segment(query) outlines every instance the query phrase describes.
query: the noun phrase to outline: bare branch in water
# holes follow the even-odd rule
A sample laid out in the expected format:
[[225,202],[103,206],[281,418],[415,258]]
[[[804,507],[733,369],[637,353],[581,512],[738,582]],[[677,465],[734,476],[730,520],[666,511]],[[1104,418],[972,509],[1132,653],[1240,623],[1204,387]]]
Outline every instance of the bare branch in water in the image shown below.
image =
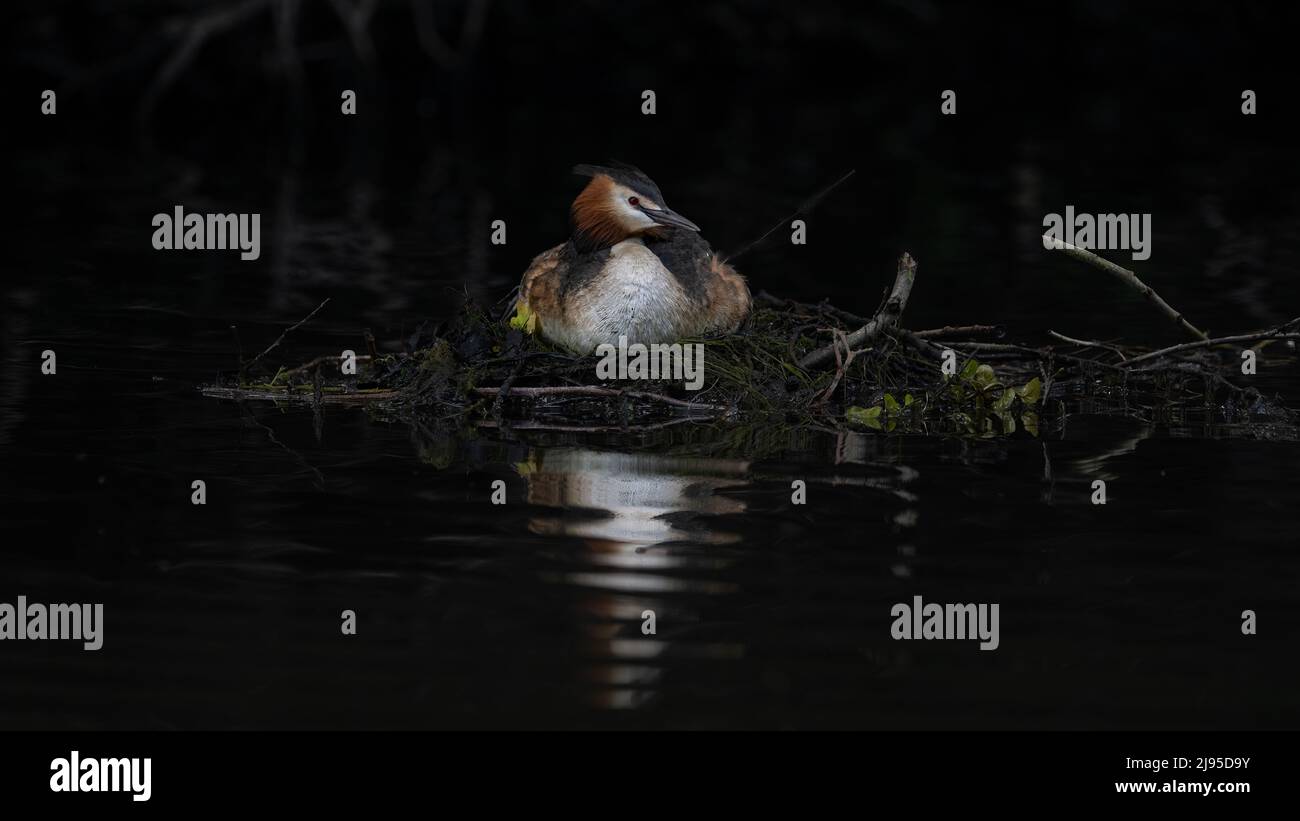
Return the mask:
[[1277,339],[1282,340],[1300,340],[1300,316],[1275,328],[1265,331],[1207,339],[1172,346],[1147,353],[1129,360],[1124,364],[1129,367],[1148,361],[1196,349],[1224,344],[1229,344]]
[[1171,306],[1150,287],[1143,282],[1131,271],[1102,258],[1092,252],[1044,234],[1043,238],[1050,248],[1063,251],[1068,255],[1108,272],[1144,296],[1158,309],[1191,335],[1201,340],[1207,339],[1208,335],[1192,324],[1178,311]]
[[241,375],[247,372],[250,367],[259,361],[284,341],[288,334],[300,327],[313,318],[325,305],[329,303],[330,299],[328,297],[317,306],[314,310],[303,319],[287,329],[267,348],[241,367],[240,371]]

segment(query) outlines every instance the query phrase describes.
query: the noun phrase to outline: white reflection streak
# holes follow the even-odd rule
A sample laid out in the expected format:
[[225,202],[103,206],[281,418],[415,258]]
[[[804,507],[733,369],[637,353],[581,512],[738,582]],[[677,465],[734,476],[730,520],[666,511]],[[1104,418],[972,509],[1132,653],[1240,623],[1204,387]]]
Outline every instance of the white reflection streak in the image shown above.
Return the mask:
[[[664,668],[644,663],[663,655],[673,643],[663,637],[696,620],[676,602],[661,598],[665,594],[724,594],[737,590],[734,584],[701,578],[700,571],[720,571],[730,564],[725,558],[677,554],[667,542],[683,541],[699,545],[724,545],[739,541],[739,535],[706,528],[681,529],[673,524],[671,514],[686,513],[714,516],[744,512],[744,502],[715,493],[718,489],[745,484],[750,463],[739,460],[685,458],[572,449],[538,449],[518,470],[528,481],[528,503],[566,511],[568,515],[538,516],[529,522],[534,533],[582,538],[589,549],[586,559],[593,569],[564,574],[564,582],[594,591],[582,606],[593,619],[583,625],[590,641],[586,649],[593,657],[624,662],[592,665],[586,677],[600,686],[590,696],[596,706],[608,709],[636,709],[654,696]],[[708,657],[735,657],[742,648],[706,646],[683,648]],[[655,610],[657,634],[641,635],[643,611]]]

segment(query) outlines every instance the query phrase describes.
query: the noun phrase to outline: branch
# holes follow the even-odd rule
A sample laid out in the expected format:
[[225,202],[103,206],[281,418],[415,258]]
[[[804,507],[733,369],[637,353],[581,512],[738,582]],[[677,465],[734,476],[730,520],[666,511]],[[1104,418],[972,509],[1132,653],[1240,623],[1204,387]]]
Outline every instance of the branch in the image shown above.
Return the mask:
[[[335,355],[321,355],[301,365],[291,369],[279,371],[273,378],[271,384],[275,385],[282,379],[287,381],[291,376],[301,373],[311,371],[319,365],[326,362],[341,362],[344,357]],[[356,363],[369,362],[376,358],[369,355],[355,356]]]
[[1086,366],[1098,366],[1119,372],[1123,372],[1119,366],[1096,359],[1090,359],[1056,351],[1049,347],[1041,349],[1037,349],[1013,344],[954,341],[947,343],[949,347],[969,351],[992,353],[1002,353],[1022,355],[1040,359],[1047,355]]
[[794,312],[801,310],[807,313],[829,316],[846,323],[860,325],[866,324],[871,319],[838,308],[830,304],[825,300],[817,304],[804,303],[789,299],[777,297],[762,289],[754,297],[754,301],[770,305],[778,309]]
[[506,391],[511,396],[538,397],[561,396],[610,397],[625,397],[652,400],[679,407],[723,413],[727,410],[724,406],[689,401],[651,392],[624,390],[594,386],[554,386],[532,387],[479,387],[473,389],[473,393],[483,396],[496,396]]
[[328,297],[317,306],[314,310],[303,319],[287,329],[269,346],[251,360],[243,365],[240,370],[241,375],[247,372],[249,368],[260,360],[280,344],[286,338],[288,334],[300,327],[314,317],[330,300]]
[[1073,338],[1049,329],[1048,334],[1055,338],[1078,346],[1098,348],[1108,350],[1118,355],[1121,360],[1126,360],[1127,358],[1121,349],[1117,346],[1100,342]]
[[[899,257],[897,272],[892,291],[884,306],[878,311],[872,320],[848,336],[843,342],[849,350],[856,348],[878,336],[882,331],[896,327],[909,299],[915,276],[917,263],[906,251]],[[798,367],[804,370],[810,370],[834,359],[836,355],[836,343],[813,351],[798,362]]]
[[1088,263],[1115,276],[1147,298],[1153,305],[1191,335],[1201,340],[1208,339],[1208,335],[1185,319],[1183,315],[1166,302],[1149,286],[1144,283],[1132,272],[1098,256],[1090,251],[1075,246],[1057,238],[1044,235],[1043,240],[1051,245],[1045,246],[1057,250],[1063,250],[1067,255]]
[[348,393],[324,393],[317,399],[313,392],[282,389],[269,390],[265,389],[211,386],[202,388],[201,393],[207,397],[241,400],[262,400],[300,404],[346,405],[363,404],[393,400],[401,397],[402,392],[394,389],[366,389]]
[[1002,326],[975,324],[971,325],[953,326],[949,325],[938,328],[915,331],[914,335],[919,338],[924,339],[947,337],[991,336],[995,338],[1002,338],[1005,334],[1005,330]]
[[1300,329],[1300,316],[1271,330],[1203,340],[1171,346],[1132,358],[1124,363],[1127,368],[1154,359],[1191,350],[1223,344],[1227,344],[1275,339],[1284,339],[1295,340],[1300,339],[1300,333],[1294,329]]

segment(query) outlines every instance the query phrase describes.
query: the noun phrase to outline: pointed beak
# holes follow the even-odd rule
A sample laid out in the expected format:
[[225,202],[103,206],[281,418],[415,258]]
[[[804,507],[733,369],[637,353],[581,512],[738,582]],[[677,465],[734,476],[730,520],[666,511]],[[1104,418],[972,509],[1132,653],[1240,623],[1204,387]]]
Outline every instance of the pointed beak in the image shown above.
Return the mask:
[[657,210],[651,209],[643,209],[644,213],[657,223],[661,225],[683,228],[692,231],[698,232],[702,229],[687,218],[667,208]]

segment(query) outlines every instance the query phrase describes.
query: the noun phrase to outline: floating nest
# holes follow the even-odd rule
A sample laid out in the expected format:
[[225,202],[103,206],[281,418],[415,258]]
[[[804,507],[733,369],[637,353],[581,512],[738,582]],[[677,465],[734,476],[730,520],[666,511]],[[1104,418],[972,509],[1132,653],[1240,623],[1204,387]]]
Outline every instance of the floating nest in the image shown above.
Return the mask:
[[1238,385],[1242,350],[1278,347],[1293,362],[1300,318],[1270,329],[1152,350],[1054,335],[1060,343],[1036,347],[1008,342],[1001,327],[978,325],[909,331],[901,321],[916,275],[916,263],[904,253],[891,290],[869,317],[823,303],[800,303],[759,292],[748,326],[726,337],[682,341],[704,345],[703,388],[689,391],[682,380],[599,381],[596,356],[573,356],[510,324],[511,298],[490,309],[468,302],[447,322],[422,325],[397,353],[379,353],[367,332],[367,354],[355,357],[355,373],[342,374],[342,357],[324,356],[295,367],[270,366],[267,356],[310,315],[239,370],[202,389],[207,396],[323,406],[337,404],[364,405],[380,417],[433,420],[441,427],[539,429],[587,432],[647,430],[704,419],[729,424],[937,434],[967,437],[1036,436],[1059,427],[1068,414],[1082,410],[1159,421],[1199,421],[1242,426],[1249,435],[1297,439],[1296,415],[1281,400]]

